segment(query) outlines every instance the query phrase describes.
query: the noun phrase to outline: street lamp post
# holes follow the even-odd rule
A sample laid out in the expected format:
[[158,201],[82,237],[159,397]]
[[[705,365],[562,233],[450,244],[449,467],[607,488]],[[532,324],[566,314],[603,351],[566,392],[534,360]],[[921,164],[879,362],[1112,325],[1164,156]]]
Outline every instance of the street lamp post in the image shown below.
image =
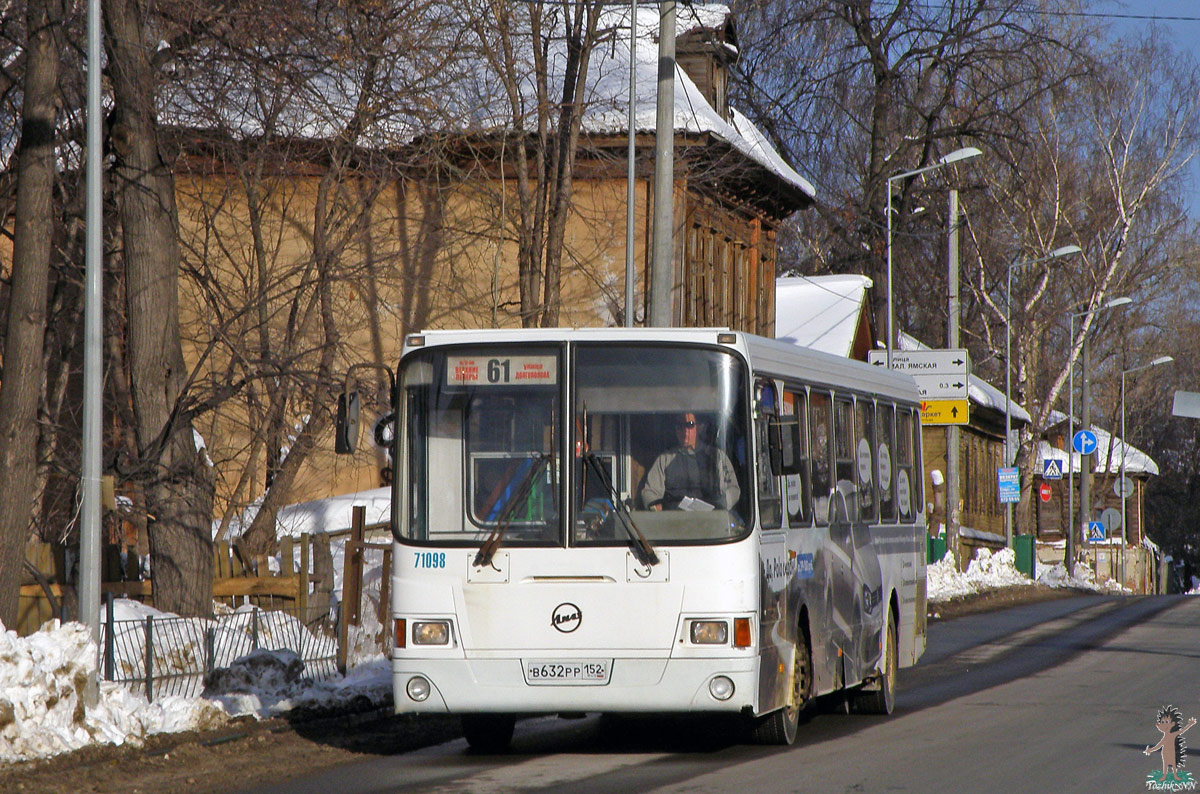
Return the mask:
[[948,165],[983,154],[980,149],[973,147],[964,147],[951,152],[941,158],[934,164],[917,169],[896,174],[887,179],[886,224],[887,314],[887,335],[886,352],[887,368],[891,370],[893,346],[895,342],[892,265],[892,188],[893,182],[931,171]]
[[1126,463],[1127,443],[1126,428],[1125,375],[1174,361],[1172,356],[1166,355],[1157,358],[1147,364],[1121,371],[1120,395],[1121,415],[1121,425],[1120,434],[1122,443],[1119,480],[1121,500],[1121,520],[1122,542],[1120,572],[1120,586],[1125,587],[1126,565],[1126,559],[1128,543],[1127,514]]
[[[1005,407],[1004,466],[1012,466],[1011,437],[1011,289],[1013,272],[1019,269],[1055,260],[1062,257],[1082,252],[1078,245],[1068,245],[1053,250],[1046,256],[1032,260],[1014,263],[1008,266],[1007,273],[1006,300]],[[1006,546],[1011,548],[1013,544],[1013,531],[1012,502],[1005,502],[1005,513]]]
[[[1073,502],[1074,490],[1074,450],[1073,443],[1074,431],[1073,400],[1074,388],[1073,384],[1074,362],[1070,362],[1069,369],[1068,446],[1067,466],[1068,472],[1068,525],[1066,533],[1065,563],[1069,577],[1073,575],[1074,561],[1074,523],[1075,519]],[[1069,349],[1074,343],[1074,322],[1077,317],[1084,317],[1108,309],[1129,304],[1133,300],[1128,297],[1117,297],[1096,308],[1071,314],[1069,325]],[[1081,456],[1081,477],[1082,475],[1082,454]]]

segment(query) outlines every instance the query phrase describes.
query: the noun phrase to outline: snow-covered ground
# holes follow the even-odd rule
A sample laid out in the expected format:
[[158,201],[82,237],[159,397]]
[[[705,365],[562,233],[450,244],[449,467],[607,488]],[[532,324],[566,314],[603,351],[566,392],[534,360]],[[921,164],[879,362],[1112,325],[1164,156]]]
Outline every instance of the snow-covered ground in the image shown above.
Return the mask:
[[[149,735],[218,727],[237,716],[271,717],[299,707],[316,709],[331,708],[363,698],[382,705],[391,697],[390,665],[381,655],[361,656],[344,677],[330,681],[308,682],[301,679],[302,664],[292,651],[261,648],[237,659],[220,660],[225,666],[212,675],[204,693],[195,697],[169,696],[151,702],[120,684],[100,681],[96,703],[86,703],[86,682],[97,672],[97,647],[83,624],[53,621],[24,639],[11,630],[0,633],[0,762],[46,757],[100,743],[140,745]],[[173,617],[138,604],[118,601],[121,616],[154,614],[156,619]],[[132,661],[118,658],[118,666]],[[269,627],[262,635],[269,639]]]
[[[1017,570],[1015,563],[1015,552],[1010,548],[994,553],[983,547],[970,562],[965,572],[958,572],[949,553],[944,559],[927,567],[927,598],[934,603],[998,588],[1033,584],[1034,580]],[[1038,565],[1036,583],[1058,588],[1065,587],[1109,593],[1129,592],[1113,581],[1098,581],[1093,570],[1086,563],[1077,562],[1072,576],[1068,576],[1065,565],[1061,562],[1052,566]]]
[[[369,652],[361,638],[351,656],[351,668],[347,676],[315,683],[301,680],[299,659],[290,651],[261,649],[237,659],[221,659],[221,672],[211,677],[205,693],[195,697],[169,696],[150,702],[119,684],[99,682],[97,703],[85,703],[86,682],[97,670],[97,649],[83,625],[53,621],[31,636],[22,638],[10,631],[0,633],[0,762],[46,757],[100,743],[138,745],[153,734],[218,727],[237,716],[250,715],[260,718],[283,714],[294,708],[331,708],[364,698],[382,706],[391,698],[390,664],[377,652]],[[1031,580],[1016,570],[1011,549],[992,554],[983,549],[964,572],[957,572],[947,559],[927,567],[928,598],[933,603],[994,588],[1031,584]],[[1104,592],[1120,592],[1114,583],[1099,584],[1090,568],[1080,563],[1069,580],[1062,564],[1041,567],[1037,581],[1051,586],[1083,588]],[[132,602],[119,602],[120,617],[141,616],[171,617]]]

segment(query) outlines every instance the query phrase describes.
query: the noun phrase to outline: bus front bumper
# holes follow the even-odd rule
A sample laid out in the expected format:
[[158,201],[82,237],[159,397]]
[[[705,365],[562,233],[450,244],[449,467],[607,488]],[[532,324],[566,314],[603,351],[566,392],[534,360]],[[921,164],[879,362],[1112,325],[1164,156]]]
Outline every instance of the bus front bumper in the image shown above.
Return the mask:
[[454,659],[427,659],[399,658],[392,660],[395,713],[515,713],[530,714],[568,712],[644,713],[690,712],[736,712],[755,709],[757,698],[757,657],[742,656],[731,658],[609,658],[610,670],[607,682],[586,684],[576,683],[529,684],[525,658]]

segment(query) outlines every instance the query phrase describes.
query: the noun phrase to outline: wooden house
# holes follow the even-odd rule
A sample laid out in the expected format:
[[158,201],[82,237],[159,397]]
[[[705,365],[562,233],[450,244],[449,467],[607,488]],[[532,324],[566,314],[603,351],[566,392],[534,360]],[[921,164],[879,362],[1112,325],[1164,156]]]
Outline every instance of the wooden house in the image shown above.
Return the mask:
[[[214,393],[237,377],[239,354],[223,339],[262,340],[261,358],[287,370],[317,371],[334,325],[336,372],[359,360],[394,366],[405,334],[426,328],[519,326],[527,323],[518,261],[519,149],[530,146],[530,131],[504,122],[505,108],[486,115],[486,102],[473,95],[479,126],[410,129],[386,147],[356,150],[346,176],[331,183],[332,158],[312,140],[200,129],[200,117],[178,127],[177,191],[187,271],[181,297],[186,356]],[[735,21],[725,6],[696,5],[678,20],[674,131],[674,242],[672,313],[677,325],[725,326],[770,336],[774,330],[776,230],[785,217],[812,204],[815,191],[728,100],[731,68],[738,55]],[[624,318],[628,103],[633,101],[636,120],[634,196],[634,317],[643,321],[651,234],[658,9],[640,9],[632,96],[627,10],[605,11],[610,37],[593,51],[562,247],[561,291],[554,299],[558,326],[617,326]],[[309,418],[302,399],[289,398],[286,423],[293,431],[264,438],[265,397],[246,390],[207,414],[198,428],[216,465],[219,511],[235,511],[261,497],[271,456],[277,461]],[[382,447],[369,445],[351,460],[334,458],[329,429],[324,430],[292,487],[291,502],[385,485],[391,469]],[[317,273],[333,286],[324,295],[307,280]],[[318,136],[323,128],[317,119],[305,126],[306,134]],[[320,223],[340,214],[342,224],[331,231]],[[562,58],[550,57],[551,69],[562,69]],[[386,412],[382,398],[374,404],[379,416]]]

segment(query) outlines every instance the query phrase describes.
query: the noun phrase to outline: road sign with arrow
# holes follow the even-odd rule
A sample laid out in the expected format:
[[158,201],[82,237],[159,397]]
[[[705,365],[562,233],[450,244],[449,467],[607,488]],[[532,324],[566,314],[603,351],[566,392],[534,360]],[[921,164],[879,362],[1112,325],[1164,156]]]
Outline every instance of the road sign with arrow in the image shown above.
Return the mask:
[[964,425],[969,423],[969,402],[966,398],[957,400],[922,400],[920,404],[922,425]]
[[[970,361],[966,349],[926,349],[910,351],[893,351],[891,367],[893,371],[912,376],[917,386],[920,398],[936,407],[945,402],[945,416],[950,417],[954,409],[967,401],[968,379],[970,368]],[[887,366],[886,351],[868,351],[868,362],[881,367]],[[959,419],[948,419],[944,421],[925,420],[927,424],[966,424],[966,410],[959,410]]]
[[1072,438],[1072,446],[1075,451],[1081,454],[1091,454],[1096,448],[1098,444],[1098,440],[1096,435],[1092,430],[1082,429],[1076,432]]

